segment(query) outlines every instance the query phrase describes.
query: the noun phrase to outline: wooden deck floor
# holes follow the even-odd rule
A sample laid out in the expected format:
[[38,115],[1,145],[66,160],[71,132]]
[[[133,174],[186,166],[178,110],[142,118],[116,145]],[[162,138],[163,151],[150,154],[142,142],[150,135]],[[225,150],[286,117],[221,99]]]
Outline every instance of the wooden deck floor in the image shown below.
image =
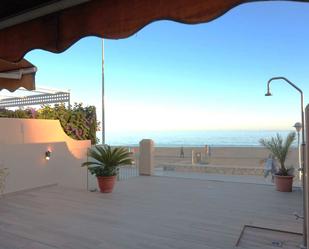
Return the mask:
[[272,186],[237,183],[230,183],[190,179],[159,177],[135,177],[126,181],[118,182],[114,194],[104,194],[81,191],[55,186],[7,196],[0,200],[0,249],[98,249],[103,248],[112,249],[230,249],[234,247],[244,224],[248,224],[297,232],[301,232],[301,221],[296,221],[292,213],[301,209],[301,194],[297,191],[290,193],[277,193]]

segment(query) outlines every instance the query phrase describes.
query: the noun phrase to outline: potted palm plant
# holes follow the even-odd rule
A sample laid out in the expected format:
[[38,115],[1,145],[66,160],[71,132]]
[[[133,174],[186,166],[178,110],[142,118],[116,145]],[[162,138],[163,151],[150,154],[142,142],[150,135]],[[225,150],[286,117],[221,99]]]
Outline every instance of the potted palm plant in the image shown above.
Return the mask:
[[278,191],[285,192],[291,192],[292,190],[293,180],[294,174],[293,176],[294,169],[292,166],[288,168],[285,164],[290,148],[295,139],[296,135],[295,132],[290,132],[286,138],[284,140],[278,133],[276,136],[269,139],[260,139],[260,144],[262,145],[270,151],[279,162],[280,165],[279,168],[275,174],[275,180],[276,188]]
[[118,147],[112,147],[108,145],[101,146],[97,145],[88,151],[88,155],[91,159],[91,161],[84,162],[81,166],[87,166],[90,173],[96,176],[98,181],[99,189],[100,187],[100,192],[105,193],[111,193],[113,190],[117,175],[119,167],[123,165],[131,165],[132,161],[130,152],[126,148]]

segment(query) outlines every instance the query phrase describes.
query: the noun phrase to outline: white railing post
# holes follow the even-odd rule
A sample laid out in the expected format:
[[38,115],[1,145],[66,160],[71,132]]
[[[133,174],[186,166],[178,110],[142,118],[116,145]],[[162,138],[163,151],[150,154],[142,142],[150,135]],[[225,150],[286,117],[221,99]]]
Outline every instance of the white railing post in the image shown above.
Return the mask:
[[309,105],[306,106],[305,111],[306,122],[304,123],[305,127],[306,135],[306,145],[305,152],[303,156],[306,158],[304,158],[305,164],[302,166],[306,169],[303,169],[304,176],[303,180],[304,178],[303,186],[304,196],[303,201],[306,203],[303,205],[304,211],[304,218],[307,220],[304,220],[304,229],[306,233],[306,241],[309,241],[309,230],[308,232],[309,222],[308,215],[309,211],[308,209],[309,205],[308,201],[309,199],[309,195],[308,191],[309,187],[308,185],[309,181],[308,180],[309,160],[309,143],[308,145],[309,137]]

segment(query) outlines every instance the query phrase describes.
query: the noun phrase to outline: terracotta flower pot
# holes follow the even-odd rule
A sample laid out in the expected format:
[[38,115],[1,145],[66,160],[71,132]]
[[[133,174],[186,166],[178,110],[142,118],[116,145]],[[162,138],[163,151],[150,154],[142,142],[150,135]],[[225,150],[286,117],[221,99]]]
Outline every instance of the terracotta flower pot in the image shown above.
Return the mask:
[[281,192],[292,192],[293,180],[293,176],[283,176],[275,175],[275,179],[276,189]]
[[116,176],[99,176],[101,177],[97,177],[99,188],[100,188],[100,192],[105,193],[111,193],[113,190],[115,184],[116,178]]

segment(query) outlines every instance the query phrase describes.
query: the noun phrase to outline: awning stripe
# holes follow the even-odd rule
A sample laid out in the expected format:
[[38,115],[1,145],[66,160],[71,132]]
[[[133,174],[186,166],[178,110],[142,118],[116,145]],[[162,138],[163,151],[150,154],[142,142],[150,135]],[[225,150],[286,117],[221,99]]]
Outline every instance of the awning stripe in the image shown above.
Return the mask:
[[171,20],[191,24],[206,22],[211,20],[221,15],[232,8],[242,3],[249,2],[245,0],[150,0],[93,0],[58,12],[4,29],[0,31],[0,58],[10,61],[18,61],[29,51],[33,49],[38,48],[58,53],[65,50],[75,42],[83,37],[92,35],[107,38],[115,39],[124,38],[130,36],[149,23],[158,20]]
[[[17,63],[12,63],[2,60],[0,60],[0,90],[5,89],[9,90],[10,91],[14,91],[19,88],[22,87],[26,88],[28,90],[34,90],[35,88],[35,79],[36,67],[25,59],[24,59]],[[13,74],[12,76],[14,76],[14,74],[18,74],[19,77],[12,77],[10,78],[6,76],[12,74]]]

